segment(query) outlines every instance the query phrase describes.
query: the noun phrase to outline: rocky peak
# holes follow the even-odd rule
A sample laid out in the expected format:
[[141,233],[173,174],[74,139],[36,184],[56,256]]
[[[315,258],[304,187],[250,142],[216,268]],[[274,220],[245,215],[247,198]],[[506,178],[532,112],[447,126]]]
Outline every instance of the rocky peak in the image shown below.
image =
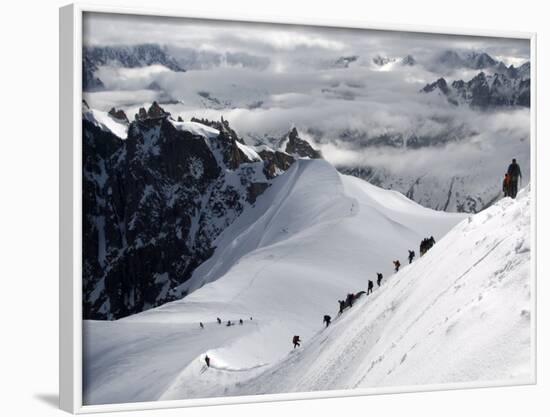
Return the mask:
[[444,78],[440,78],[434,82],[430,84],[427,84],[421,91],[428,93],[434,91],[435,89],[439,89],[440,90],[445,94],[449,93],[449,88],[445,79]]
[[111,117],[117,120],[125,123],[129,123],[129,119],[125,113],[122,109],[116,110],[116,108],[112,107],[110,111],[108,113]]
[[484,69],[496,66],[497,62],[491,56],[484,52],[479,53],[475,52],[471,52],[466,56],[466,60],[470,67],[474,69]]
[[141,121],[150,120],[162,119],[170,116],[170,113],[165,111],[155,100],[147,111],[144,107],[139,108],[138,112],[135,116],[135,120]]
[[149,118],[153,119],[156,118],[163,118],[168,116],[171,114],[168,112],[164,111],[156,101],[154,101],[151,106],[148,110],[147,114]]
[[285,152],[291,155],[296,155],[299,157],[305,157],[313,159],[317,159],[322,158],[320,151],[316,150],[305,140],[300,138],[296,127],[293,127],[288,135],[288,140],[285,148]]

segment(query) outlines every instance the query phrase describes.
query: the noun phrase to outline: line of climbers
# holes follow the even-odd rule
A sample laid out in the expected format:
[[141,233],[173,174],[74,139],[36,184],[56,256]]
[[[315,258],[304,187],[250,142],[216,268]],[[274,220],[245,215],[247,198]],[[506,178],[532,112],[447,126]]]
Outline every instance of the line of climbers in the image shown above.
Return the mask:
[[[522,176],[520,167],[515,158],[513,159],[507,170],[503,184],[503,190],[505,197],[509,197],[516,198],[518,190],[518,185]],[[368,295],[373,292],[374,283],[369,279],[368,284],[367,291],[361,291],[355,294],[351,293],[347,294],[345,300],[338,300],[339,306],[339,315],[343,313],[346,308],[351,308],[356,300],[364,294]],[[419,251],[421,257],[436,244],[433,236],[428,237],[430,238],[425,238],[421,241]],[[416,256],[414,250],[408,250],[408,257],[410,265]],[[323,322],[327,328],[331,322],[331,315],[324,315]],[[301,341],[299,336],[294,336],[293,339],[294,348],[299,347]],[[398,259],[393,262],[395,272],[397,273],[401,265]],[[377,283],[380,288],[383,277],[381,273],[377,273]]]
[[[507,169],[503,183],[503,191],[505,197],[516,198],[518,190],[518,185],[522,176],[521,169],[515,158]],[[338,300],[339,306],[339,310],[338,315],[343,314],[344,310],[352,307],[354,302],[364,294],[368,295],[372,293],[374,285],[373,281],[368,281],[367,291],[361,291],[357,293],[348,293],[344,300]],[[435,240],[432,235],[428,238],[425,238],[421,241],[419,249],[420,256],[422,256],[435,245]],[[301,347],[301,340],[299,335],[295,335],[292,339],[293,348]],[[323,323],[327,328],[331,323],[332,319],[330,315],[323,315]],[[411,264],[416,255],[414,250],[408,250],[408,256],[409,264]],[[383,277],[382,273],[377,272],[377,286],[380,287]],[[397,273],[401,265],[398,259],[393,262],[395,272]],[[205,361],[208,367],[210,366],[210,359],[206,354]],[[233,325],[231,321],[227,321],[227,326]],[[243,320],[239,319],[239,324],[243,325]],[[217,318],[218,324],[221,324],[221,319]],[[204,328],[202,321],[199,327]]]
[[[226,326],[229,327],[235,325],[237,322],[238,321],[233,322],[230,320],[229,319],[226,323]],[[217,316],[216,320],[219,326],[220,325],[222,324],[222,320],[218,317]],[[202,329],[206,328],[205,327],[203,322],[199,322],[199,327]],[[238,323],[239,325],[243,325],[244,323],[243,319],[239,319],[238,322]],[[254,319],[251,317],[248,319],[252,321]]]
[[[361,291],[357,293],[347,293],[345,300],[338,300],[339,306],[339,310],[338,315],[342,314],[345,309],[352,307],[355,301],[365,294],[368,295],[372,293],[374,288],[374,282],[368,279],[367,291]],[[423,239],[420,244],[420,252],[421,256],[435,244],[435,239],[432,237]],[[299,335],[294,335],[292,339],[293,349],[300,347],[302,342]],[[331,323],[332,319],[330,315],[323,315],[323,323],[327,328]],[[416,255],[414,250],[408,250],[408,256],[409,264],[411,264]],[[376,282],[379,288],[381,286],[383,278],[383,274],[377,271],[377,277]],[[398,272],[401,265],[399,260],[395,260],[393,263],[395,272]],[[210,358],[206,355],[204,359],[208,368],[210,365]],[[231,326],[235,324],[228,319],[226,326]],[[218,316],[217,321],[218,325],[222,325],[222,321]],[[240,319],[238,324],[243,325],[244,323],[242,319]],[[204,325],[201,321],[199,324],[202,329],[204,329]],[[253,320],[251,316],[249,320]]]
[[[352,307],[354,302],[364,294],[368,295],[373,292],[374,284],[372,280],[368,280],[367,291],[361,291],[357,293],[348,293],[344,300],[338,300],[339,308],[338,315],[341,315],[345,309]],[[423,239],[420,244],[420,250],[421,256],[435,244],[435,239],[432,237]],[[409,264],[411,264],[416,255],[415,250],[408,250],[408,256]],[[332,319],[330,315],[324,315],[323,320],[326,328],[331,324]],[[380,287],[383,279],[383,274],[377,271],[377,280],[376,280],[378,287]],[[296,334],[293,339],[294,348],[299,347],[301,339]],[[398,272],[401,265],[399,260],[395,260],[393,263],[395,272]]]

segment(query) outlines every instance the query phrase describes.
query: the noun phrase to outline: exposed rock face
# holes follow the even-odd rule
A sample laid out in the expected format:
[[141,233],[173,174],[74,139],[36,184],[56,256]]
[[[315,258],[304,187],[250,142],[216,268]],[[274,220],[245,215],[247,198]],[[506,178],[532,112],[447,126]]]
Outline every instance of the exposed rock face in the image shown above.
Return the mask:
[[122,122],[129,123],[129,118],[128,120],[127,116],[124,111],[120,109],[119,110],[115,110],[117,109],[113,107],[108,113],[110,116],[117,120]]
[[233,140],[244,144],[243,139],[239,137],[235,131],[230,127],[228,121],[224,119],[222,115],[221,121],[210,120],[206,119],[192,117],[191,121],[200,123],[214,128],[221,132],[224,132],[225,135]]
[[[140,109],[135,121],[129,123],[127,139],[123,140],[83,117],[83,307],[85,319],[116,319],[154,307],[185,295],[172,290],[190,278],[196,267],[209,258],[215,249],[214,241],[233,221],[269,187],[271,179],[287,170],[296,159],[282,152],[265,149],[260,154],[262,159],[254,158],[227,121],[211,121],[178,123],[155,102],[148,110]],[[123,117],[115,109],[111,117]]]
[[438,89],[444,94],[447,95],[449,92],[449,88],[445,79],[444,78],[440,78],[434,82],[430,84],[427,84],[422,90],[423,92],[428,93]]
[[162,118],[170,115],[170,113],[163,110],[155,100],[147,112],[147,116],[149,119],[153,119]]
[[263,150],[258,153],[265,162],[264,172],[267,178],[273,178],[281,173],[279,172],[285,171],[294,163],[295,159],[291,156],[283,152],[277,151],[273,151]]
[[[288,135],[288,140],[286,144],[285,152],[291,155],[296,155],[300,157],[307,157],[313,159],[317,159],[322,158],[320,151],[313,149],[309,142],[304,140],[299,137],[297,129],[293,128]],[[283,141],[287,139],[284,137]]]

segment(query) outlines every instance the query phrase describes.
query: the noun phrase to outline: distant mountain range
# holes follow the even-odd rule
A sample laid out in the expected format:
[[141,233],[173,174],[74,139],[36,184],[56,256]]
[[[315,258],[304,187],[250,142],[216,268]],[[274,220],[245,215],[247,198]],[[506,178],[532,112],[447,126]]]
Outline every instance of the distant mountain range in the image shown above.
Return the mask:
[[[507,67],[500,63],[492,66],[498,71],[490,75],[482,71],[468,81],[456,80],[449,84],[444,78],[440,78],[434,82],[426,85],[420,92],[427,93],[436,92],[446,97],[449,103],[456,105],[466,104],[476,108],[485,109],[492,107],[509,106],[515,106],[530,107],[530,63],[528,62],[517,68],[512,65]],[[480,58],[475,62],[482,63],[496,62],[489,58]]]
[[452,50],[446,50],[437,55],[432,62],[432,65],[441,66],[454,69],[464,68],[478,70],[487,70],[491,69],[502,74],[507,70],[507,66],[502,62],[495,59],[485,52],[470,51],[468,52],[460,52]]
[[167,50],[167,49],[156,44],[140,44],[142,45],[120,46],[92,46],[83,48],[83,91],[101,90],[104,86],[102,80],[98,78],[95,74],[99,67],[107,65],[126,68],[137,68],[157,64],[162,65],[171,70],[177,72],[185,72],[178,62]]

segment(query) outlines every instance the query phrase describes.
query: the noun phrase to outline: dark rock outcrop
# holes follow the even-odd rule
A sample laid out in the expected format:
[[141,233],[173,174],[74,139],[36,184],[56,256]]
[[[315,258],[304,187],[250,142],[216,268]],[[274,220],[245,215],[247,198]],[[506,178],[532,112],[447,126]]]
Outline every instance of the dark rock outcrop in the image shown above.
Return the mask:
[[285,171],[295,162],[295,158],[283,152],[277,151],[267,150],[263,150],[258,153],[264,162],[264,172],[267,178],[273,178],[278,175],[281,171]]
[[114,106],[108,113],[110,116],[118,121],[129,123],[129,119],[125,113],[122,109],[117,110]]
[[[285,148],[285,152],[291,155],[296,155],[299,157],[305,157],[313,159],[317,159],[322,158],[320,151],[314,149],[307,141],[302,139],[299,137],[297,129],[295,127],[288,133],[288,140]],[[287,139],[284,137],[283,141]]]

